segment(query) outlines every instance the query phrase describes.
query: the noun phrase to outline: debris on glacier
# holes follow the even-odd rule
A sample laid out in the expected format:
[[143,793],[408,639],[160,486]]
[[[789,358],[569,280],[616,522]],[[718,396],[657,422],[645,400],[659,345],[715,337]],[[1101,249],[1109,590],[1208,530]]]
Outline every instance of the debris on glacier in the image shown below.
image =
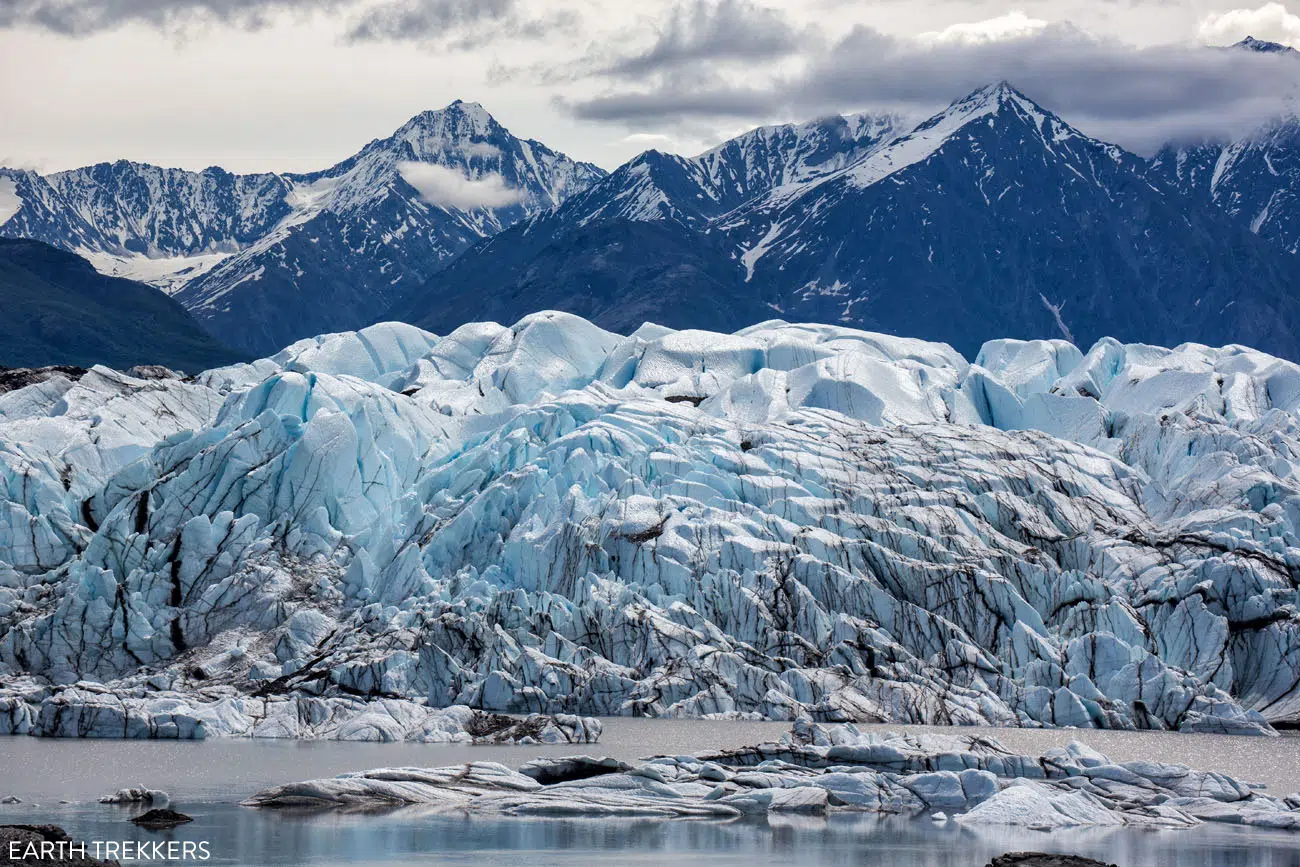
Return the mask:
[[28,715],[11,724],[11,733],[48,737],[197,740],[213,737],[234,737],[371,742],[564,744],[597,742],[603,728],[599,720],[563,714],[552,715],[534,714],[519,718],[472,709],[463,705],[433,709],[422,703],[399,699],[324,698],[305,694],[265,697],[242,695],[230,688],[209,688],[187,693],[146,691],[133,695],[117,683],[113,688],[100,684],[83,683],[52,691],[36,706],[0,698],[0,712]]
[[1131,826],[1177,829],[1214,821],[1300,831],[1300,812],[1287,802],[1256,791],[1224,775],[1147,761],[1117,763],[1076,741],[1038,757],[1013,754],[992,738],[966,735],[913,735],[864,733],[851,724],[819,725],[802,718],[780,742],[697,756],[654,757],[634,765],[586,756],[535,760],[515,771],[497,763],[479,762],[444,768],[388,768],[278,786],[259,792],[242,803],[254,807],[372,808],[418,806],[423,809],[509,816],[627,816],[718,820],[786,813],[823,815],[840,810],[951,818],[964,826],[1007,825],[1041,831],[1084,826]]
[[1260,734],[1300,720],[1300,367],[1242,347],[1153,347],[1102,340],[1085,353],[1063,341],[991,341],[970,364],[948,346],[832,326],[768,322],[729,336],[648,326],[621,337],[568,314],[544,311],[510,326],[476,323],[440,337],[394,322],[299,342],[273,357],[184,378],[166,371],[52,373],[0,395],[0,732],[53,736],[475,739],[466,710],[549,717],[518,737],[584,743],[593,729],[579,714],[1089,727]]

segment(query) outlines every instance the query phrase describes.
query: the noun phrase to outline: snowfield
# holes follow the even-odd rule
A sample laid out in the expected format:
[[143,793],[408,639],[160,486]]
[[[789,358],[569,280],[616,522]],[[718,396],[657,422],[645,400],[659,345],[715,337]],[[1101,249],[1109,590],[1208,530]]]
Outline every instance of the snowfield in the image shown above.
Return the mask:
[[442,338],[395,322],[299,342],[273,357],[184,379],[160,371],[56,373],[0,395],[0,731],[54,736],[181,737],[245,736],[417,740],[456,736],[441,707],[552,715],[550,740],[593,740],[585,714],[1168,729],[1262,735],[1300,719],[1300,535],[1300,367],[1242,347],[1167,349],[1103,340],[1086,353],[1063,341],[991,341],[970,364],[948,346],[830,326],[766,323],[729,335],[646,326],[626,338],[564,313],[539,312],[510,327],[472,323]]

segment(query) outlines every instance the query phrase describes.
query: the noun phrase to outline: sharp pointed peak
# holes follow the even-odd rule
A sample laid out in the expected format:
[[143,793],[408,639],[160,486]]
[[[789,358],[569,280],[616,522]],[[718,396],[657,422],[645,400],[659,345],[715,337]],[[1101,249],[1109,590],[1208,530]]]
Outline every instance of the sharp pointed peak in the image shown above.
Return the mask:
[[995,116],[1023,119],[1038,127],[1049,121],[1062,127],[1072,129],[1068,124],[1053,112],[1038,103],[1008,81],[1004,80],[980,88],[954,101],[949,107],[922,126],[958,120],[963,123],[987,116]]
[[454,111],[467,114],[475,114],[480,113],[487,114],[487,111],[481,103],[477,101],[467,101],[456,98],[442,110],[450,112]]
[[976,89],[969,94],[954,101],[953,106],[976,104],[999,104],[1011,101],[1017,101],[1028,104],[1037,105],[1008,80],[1002,80]]
[[1045,118],[1056,117],[1026,96],[1007,81],[1001,81],[980,88],[954,101],[945,109],[919,125],[914,132],[921,132],[938,127],[958,127],[981,118],[1006,114],[1033,119],[1036,126]]
[[1007,81],[1001,81],[980,88],[955,101],[942,111],[920,124],[911,132],[897,139],[890,148],[914,148],[920,142],[937,143],[975,123],[1008,128],[1031,127],[1040,135],[1049,135],[1054,138],[1071,137],[1088,138],[1052,112],[1039,105]]
[[467,121],[478,127],[486,128],[497,123],[494,117],[478,102],[470,102],[457,99],[442,108],[425,110],[410,118],[403,128],[423,127],[454,119]]
[[1295,49],[1280,43],[1257,39],[1249,34],[1242,40],[1229,47],[1253,52],[1271,54],[1293,54],[1298,53]]

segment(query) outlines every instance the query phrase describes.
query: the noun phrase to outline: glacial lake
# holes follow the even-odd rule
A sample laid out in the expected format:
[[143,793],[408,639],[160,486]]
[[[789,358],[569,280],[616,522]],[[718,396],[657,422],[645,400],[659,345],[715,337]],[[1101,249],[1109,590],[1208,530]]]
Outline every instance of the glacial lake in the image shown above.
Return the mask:
[[[1131,867],[1300,867],[1300,834],[1208,825],[1189,831],[1081,830],[1049,834],[1009,828],[965,829],[920,818],[836,815],[827,819],[798,817],[722,822],[631,820],[490,819],[432,814],[417,807],[380,813],[258,811],[237,806],[238,801],[268,785],[384,766],[438,766],[485,759],[515,766],[535,756],[586,753],[630,759],[656,754],[684,754],[776,739],[790,727],[785,723],[766,723],[611,719],[599,744],[558,747],[319,743],[268,741],[150,742],[0,738],[0,795],[21,797],[23,804],[0,806],[0,823],[53,822],[80,839],[208,841],[213,857],[207,864],[256,865],[539,865],[767,865],[879,865],[883,867],[981,867],[996,854],[1023,849],[1076,853]],[[1077,738],[1119,761],[1146,758],[1225,772],[1280,795],[1300,790],[1300,737],[1258,738],[1131,732],[863,726],[870,729],[978,733],[995,737],[1012,750],[1035,754]],[[143,832],[125,820],[140,810],[94,804],[98,796],[131,784],[168,790],[174,807],[196,817],[194,822],[169,832]]]

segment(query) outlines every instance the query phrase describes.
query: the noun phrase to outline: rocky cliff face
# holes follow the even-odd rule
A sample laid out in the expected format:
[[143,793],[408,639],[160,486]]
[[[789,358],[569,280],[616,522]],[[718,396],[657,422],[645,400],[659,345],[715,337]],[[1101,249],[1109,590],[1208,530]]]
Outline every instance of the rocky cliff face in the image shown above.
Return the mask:
[[1167,147],[1157,154],[1152,163],[1155,175],[1187,192],[1195,198],[1218,207],[1232,219],[1260,237],[1272,241],[1293,255],[1300,247],[1300,210],[1296,206],[1300,191],[1300,121],[1290,118],[1280,120],[1234,142],[1186,147]]

